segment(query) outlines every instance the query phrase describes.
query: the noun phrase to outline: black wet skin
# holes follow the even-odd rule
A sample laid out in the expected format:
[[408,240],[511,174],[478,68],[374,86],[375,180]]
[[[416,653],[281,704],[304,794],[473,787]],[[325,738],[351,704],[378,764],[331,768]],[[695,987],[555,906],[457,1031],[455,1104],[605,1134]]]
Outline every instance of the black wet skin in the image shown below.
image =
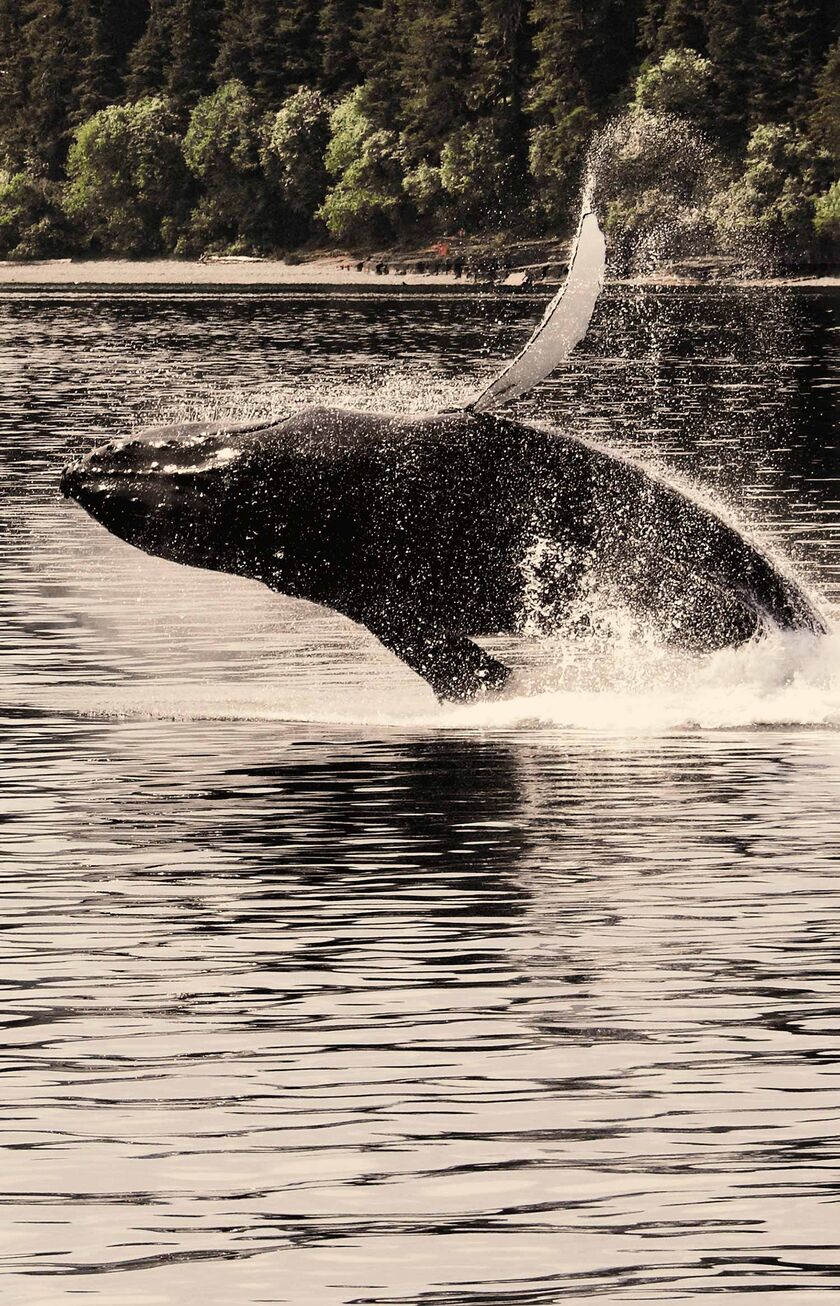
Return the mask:
[[473,635],[519,632],[536,583],[540,609],[562,621],[592,576],[612,587],[630,609],[653,619],[666,641],[700,652],[746,641],[772,623],[782,628],[826,629],[806,595],[755,547],[715,515],[630,463],[574,439],[502,418],[464,413],[406,418],[317,408],[269,426],[198,424],[157,429],[98,449],[64,471],[61,489],[116,535],[146,552],[182,563],[258,579],[276,591],[322,603],[365,625],[446,699],[467,699],[504,685],[510,670],[471,641]]

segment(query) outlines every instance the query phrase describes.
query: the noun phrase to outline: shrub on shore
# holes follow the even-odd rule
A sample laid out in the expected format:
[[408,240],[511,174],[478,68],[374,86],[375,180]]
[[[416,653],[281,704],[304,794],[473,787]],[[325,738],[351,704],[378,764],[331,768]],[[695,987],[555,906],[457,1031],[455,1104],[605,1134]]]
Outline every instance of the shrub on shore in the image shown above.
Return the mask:
[[200,99],[193,109],[183,141],[183,158],[200,189],[199,198],[178,245],[179,252],[197,252],[207,249],[222,249],[236,242],[248,246],[271,242],[273,235],[271,206],[260,156],[261,136],[261,115],[257,103],[241,81],[235,79],[225,83],[214,92]]
[[292,237],[305,238],[318,210],[325,199],[329,179],[325,159],[330,137],[331,102],[322,92],[302,87],[281,105],[276,114],[269,114],[265,122],[261,159],[265,174],[284,208]]
[[68,232],[61,205],[61,188],[54,182],[22,172],[13,173],[0,170],[0,257],[18,259],[47,257],[60,251],[67,246]]

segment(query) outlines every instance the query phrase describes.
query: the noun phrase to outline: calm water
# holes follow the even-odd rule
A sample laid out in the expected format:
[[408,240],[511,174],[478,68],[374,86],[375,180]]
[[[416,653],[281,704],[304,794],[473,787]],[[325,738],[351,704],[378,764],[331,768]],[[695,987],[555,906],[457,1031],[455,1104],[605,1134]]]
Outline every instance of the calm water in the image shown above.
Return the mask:
[[[61,463],[94,440],[161,415],[278,413],[313,399],[408,410],[455,402],[518,342],[541,302],[452,294],[23,294],[0,295],[0,873],[3,881],[0,1292],[3,1301],[48,1304],[85,1297],[112,1304],[388,1303],[541,1306],[556,1302],[840,1301],[840,640],[790,637],[696,661],[663,652],[612,620],[613,637],[591,646],[517,644],[518,690],[498,704],[442,709],[421,682],[347,621],[240,580],[189,571],[130,550],[56,494]],[[836,297],[818,293],[614,291],[606,294],[580,356],[519,410],[634,453],[721,503],[788,557],[830,614],[840,615],[840,461],[833,426],[837,379]]]

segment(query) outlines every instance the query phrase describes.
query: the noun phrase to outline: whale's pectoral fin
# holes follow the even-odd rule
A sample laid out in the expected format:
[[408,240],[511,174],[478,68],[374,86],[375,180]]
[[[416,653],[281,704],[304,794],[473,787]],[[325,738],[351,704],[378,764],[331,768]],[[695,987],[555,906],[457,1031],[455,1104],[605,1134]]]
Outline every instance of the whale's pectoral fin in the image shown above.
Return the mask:
[[511,669],[487,653],[464,635],[371,628],[378,639],[429,684],[437,697],[442,700],[461,701],[474,699],[492,691],[500,690],[511,675]]

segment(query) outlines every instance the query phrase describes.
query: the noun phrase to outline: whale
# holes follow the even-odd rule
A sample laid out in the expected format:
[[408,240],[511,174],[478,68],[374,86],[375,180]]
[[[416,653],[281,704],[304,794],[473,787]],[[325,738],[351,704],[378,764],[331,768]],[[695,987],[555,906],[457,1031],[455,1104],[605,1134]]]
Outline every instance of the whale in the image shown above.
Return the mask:
[[614,596],[665,643],[694,652],[712,651],[759,637],[772,628],[825,633],[825,622],[802,586],[762,549],[717,513],[627,458],[561,432],[476,409],[410,416],[314,407],[270,423],[195,423],[152,428],[102,445],[64,469],[60,488],[110,532],[146,553],[190,566],[248,577],[280,593],[326,606],[361,624],[425,681],[440,700],[467,700],[503,689],[512,670],[480,641],[532,631],[535,612],[541,629],[587,630],[605,593]]

